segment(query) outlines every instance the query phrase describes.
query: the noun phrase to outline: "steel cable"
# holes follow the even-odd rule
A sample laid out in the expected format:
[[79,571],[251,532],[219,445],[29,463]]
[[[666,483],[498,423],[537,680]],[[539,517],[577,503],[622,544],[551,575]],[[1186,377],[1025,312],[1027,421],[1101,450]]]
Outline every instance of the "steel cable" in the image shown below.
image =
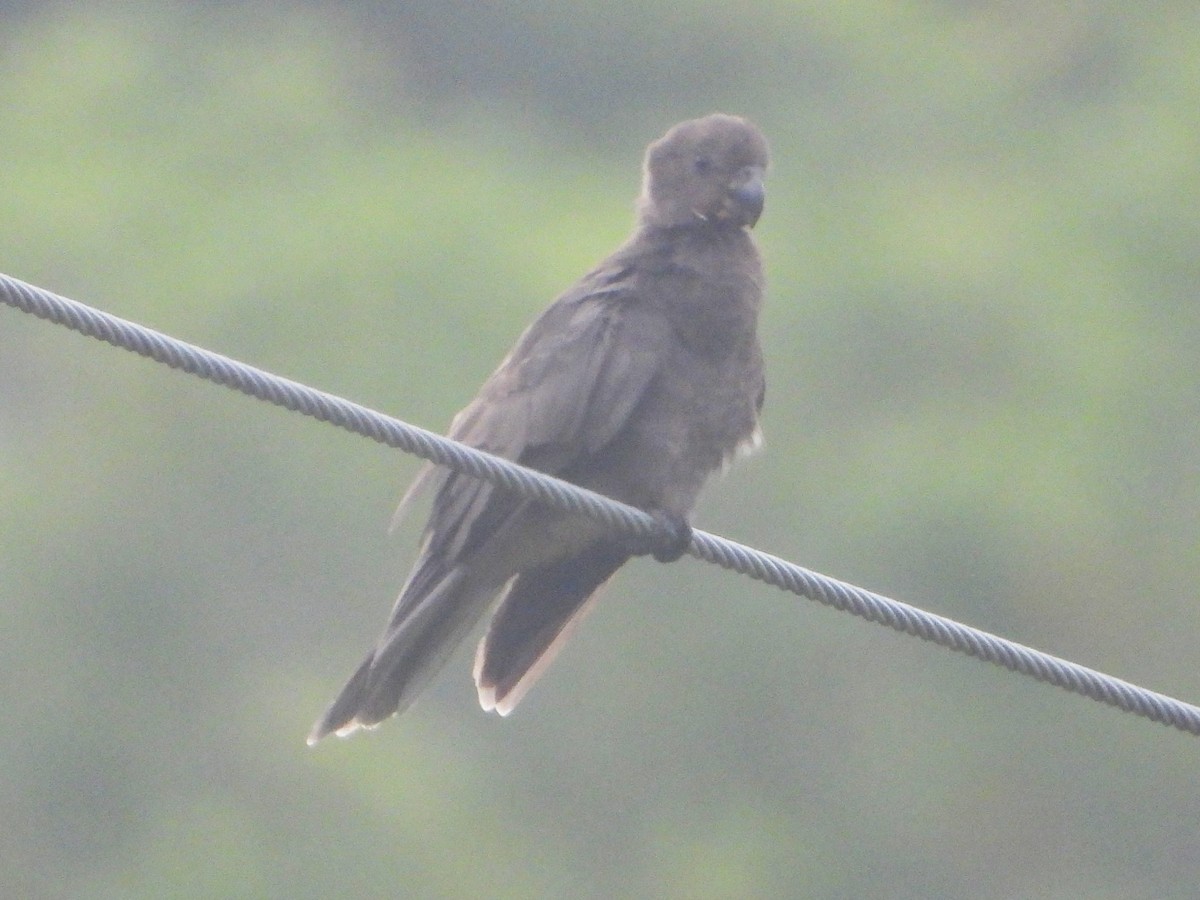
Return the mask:
[[[253,367],[60,296],[0,273],[0,302],[175,368],[449,467],[562,510],[597,518],[615,531],[646,539],[655,536],[658,525],[649,514],[563,481],[472,448],[352,402]],[[1200,708],[1187,703],[795,565],[783,559],[696,529],[687,552],[696,557],[859,617],[1195,735],[1200,735]]]

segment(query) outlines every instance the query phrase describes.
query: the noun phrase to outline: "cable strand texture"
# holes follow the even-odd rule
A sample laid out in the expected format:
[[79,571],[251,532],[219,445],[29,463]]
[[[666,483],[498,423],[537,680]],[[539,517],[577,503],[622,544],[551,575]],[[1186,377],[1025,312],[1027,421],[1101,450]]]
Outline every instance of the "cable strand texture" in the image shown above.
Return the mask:
[[[180,370],[490,482],[556,508],[596,518],[615,531],[644,538],[653,537],[657,523],[646,513],[566,482],[472,448],[352,402],[253,367],[44,290],[0,273],[0,302]],[[1200,708],[1187,703],[795,565],[777,557],[700,530],[694,530],[689,553],[695,557],[859,617],[1195,735],[1200,735]]]

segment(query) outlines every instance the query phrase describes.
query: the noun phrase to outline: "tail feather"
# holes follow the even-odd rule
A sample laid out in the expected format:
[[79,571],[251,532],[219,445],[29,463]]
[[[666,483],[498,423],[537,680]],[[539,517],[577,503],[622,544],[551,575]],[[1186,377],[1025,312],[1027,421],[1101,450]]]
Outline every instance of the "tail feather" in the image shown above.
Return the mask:
[[355,717],[362,703],[374,655],[372,651],[351,677],[338,696],[322,715],[314,725],[307,739],[308,746],[312,746],[330,733],[344,734],[344,729],[354,730]]
[[576,556],[522,572],[513,582],[493,616],[487,632],[478,646],[474,674],[482,708],[505,715],[510,713],[554,658],[592,606],[598,589],[629,557],[628,551],[620,547],[601,543]]
[[337,697],[315,724],[308,738],[310,746],[331,733],[346,736],[361,728],[370,728],[408,707],[441,667],[457,645],[486,609],[488,601],[500,586],[470,584],[461,566],[442,572],[427,559],[424,565],[419,565],[401,594],[390,622],[379,642],[357,669]]

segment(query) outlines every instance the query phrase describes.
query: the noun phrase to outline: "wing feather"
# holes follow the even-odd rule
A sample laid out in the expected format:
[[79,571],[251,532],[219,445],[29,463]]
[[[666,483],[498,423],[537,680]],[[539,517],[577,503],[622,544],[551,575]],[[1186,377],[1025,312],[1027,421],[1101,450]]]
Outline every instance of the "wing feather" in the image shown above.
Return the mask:
[[[524,333],[516,346],[484,384],[476,398],[453,419],[450,437],[555,475],[606,446],[627,422],[663,362],[659,350],[670,328],[668,321],[651,306],[639,302],[636,292],[616,278],[589,290],[589,278],[546,310]],[[417,492],[437,484],[437,493],[422,547],[452,561],[498,528],[523,502],[481,480],[431,466],[421,472],[401,503],[399,516]]]

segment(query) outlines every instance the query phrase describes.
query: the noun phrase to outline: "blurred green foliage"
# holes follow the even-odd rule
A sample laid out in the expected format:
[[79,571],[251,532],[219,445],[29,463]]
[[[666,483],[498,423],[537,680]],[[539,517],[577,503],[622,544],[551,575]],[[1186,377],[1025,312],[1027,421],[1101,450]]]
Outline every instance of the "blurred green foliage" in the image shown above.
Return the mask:
[[[7,273],[419,423],[442,428],[543,304],[625,236],[643,145],[676,120],[718,109],[750,115],[771,136],[776,160],[760,234],[771,280],[764,332],[769,368],[765,451],[712,488],[697,523],[837,575],[1184,698],[1200,699],[1195,650],[1200,629],[1200,7],[1194,3],[874,2],[480,4],[446,1],[397,4],[6,4],[0,10],[0,267]],[[415,462],[0,309],[0,895],[46,897],[1192,897],[1200,880],[1198,746],[1192,740],[692,563],[631,566],[519,713],[502,723],[475,710],[465,650],[415,710],[370,736],[305,749],[306,730],[374,634],[409,561],[416,523],[389,542],[384,527]]]

